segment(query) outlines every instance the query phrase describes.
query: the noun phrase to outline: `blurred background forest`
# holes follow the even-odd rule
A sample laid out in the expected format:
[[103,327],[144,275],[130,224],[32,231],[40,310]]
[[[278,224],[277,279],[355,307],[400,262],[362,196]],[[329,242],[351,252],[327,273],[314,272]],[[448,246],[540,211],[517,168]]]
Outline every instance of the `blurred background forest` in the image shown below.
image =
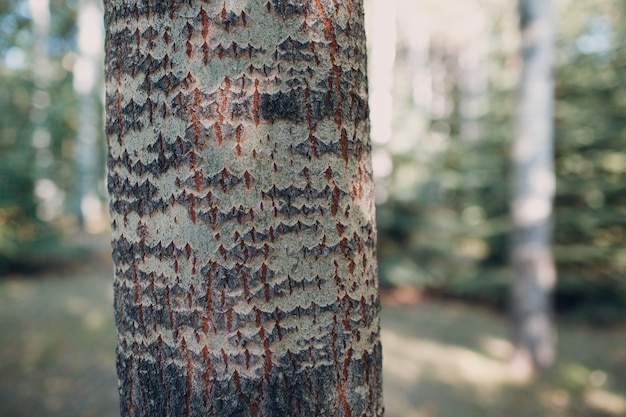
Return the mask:
[[[417,298],[460,300],[505,310],[510,286],[509,243],[510,151],[521,68],[519,19],[515,2],[499,0],[466,0],[460,3],[437,0],[367,0],[373,157],[377,205],[379,274],[382,288],[400,288]],[[0,277],[18,279],[91,262],[95,253],[108,251],[108,232],[103,115],[103,32],[100,2],[88,0],[48,0],[14,0],[0,1]],[[555,65],[555,162],[557,185],[554,212],[554,254],[559,275],[553,299],[558,314],[581,325],[623,325],[626,308],[626,30],[626,0],[559,0]],[[424,317],[404,311],[383,312],[383,325],[404,330],[427,317],[451,326],[465,310],[453,302],[454,308],[427,310]],[[573,367],[547,400],[561,411],[575,385],[606,380],[608,374]],[[63,312],[100,312],[84,323],[92,330],[109,321],[108,298],[101,304],[85,294]],[[0,311],[18,310],[19,301],[64,291],[34,288],[28,295],[0,282]],[[626,398],[613,396],[613,407],[596,414],[580,410],[567,415],[623,415],[626,411]],[[575,332],[564,339],[583,345],[587,337]],[[626,370],[626,353],[609,358]],[[414,416],[441,415],[426,406]],[[0,370],[12,360],[0,355]],[[476,415],[509,415],[504,412],[487,414],[480,407]],[[598,348],[610,346],[613,342],[600,340]],[[108,280],[96,293],[108,291]],[[84,272],[100,278],[108,274]],[[0,351],[12,351],[0,342]],[[92,415],[106,415],[96,409]]]
[[[493,0],[456,3],[398,1],[394,67],[387,70],[394,76],[389,90],[392,106],[376,102],[375,83],[372,93],[374,162],[377,184],[380,277],[382,285],[413,285],[431,293],[505,306],[512,273],[508,266],[510,171],[510,150],[521,65],[517,9],[513,3]],[[554,213],[554,253],[559,276],[554,299],[558,311],[575,313],[595,322],[609,322],[623,318],[626,292],[626,208],[625,97],[626,55],[624,49],[624,1],[558,1],[558,36],[555,61],[555,162],[557,185]],[[391,130],[377,131],[377,106],[390,109]]]
[[[514,2],[491,0],[455,2],[397,0],[369,6],[370,81],[374,172],[377,185],[380,279],[382,287],[413,286],[425,293],[476,301],[501,307],[506,304],[510,275],[508,262],[510,149],[521,64],[518,17]],[[83,241],[85,235],[106,233],[105,147],[103,138],[102,25],[98,1],[50,0],[48,16],[37,18],[38,0],[4,0],[0,9],[0,274],[31,271],[73,261],[88,250]],[[557,188],[554,216],[554,251],[559,272],[555,300],[557,311],[573,312],[595,322],[608,323],[621,319],[626,308],[626,130],[626,101],[625,2],[617,0],[558,1],[558,38],[555,69],[556,87],[555,129]]]

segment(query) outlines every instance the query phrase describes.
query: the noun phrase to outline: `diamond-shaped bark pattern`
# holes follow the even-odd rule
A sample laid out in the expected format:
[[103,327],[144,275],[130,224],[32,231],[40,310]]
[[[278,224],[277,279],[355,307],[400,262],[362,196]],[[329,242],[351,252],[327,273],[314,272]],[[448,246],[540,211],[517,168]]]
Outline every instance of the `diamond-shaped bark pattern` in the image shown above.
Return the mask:
[[245,183],[245,179],[241,176],[234,175],[225,168],[223,170],[211,176],[203,176],[199,179],[194,175],[190,176],[184,181],[184,185],[190,188],[199,187],[199,191],[208,188],[214,189],[216,188],[226,192],[230,191],[234,187],[240,184]]
[[382,415],[377,279],[368,118],[362,0],[268,0],[264,2],[113,0],[106,3],[106,99],[110,204],[112,219],[118,359],[122,413],[127,416],[242,416],[263,417],[298,416],[369,417]]

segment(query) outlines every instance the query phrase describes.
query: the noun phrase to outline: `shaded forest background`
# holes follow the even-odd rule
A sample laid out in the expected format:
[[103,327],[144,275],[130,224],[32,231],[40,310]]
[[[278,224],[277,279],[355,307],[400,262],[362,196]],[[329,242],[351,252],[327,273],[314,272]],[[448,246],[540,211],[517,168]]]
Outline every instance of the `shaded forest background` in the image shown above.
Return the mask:
[[[490,0],[455,2],[399,0],[368,5],[372,131],[379,239],[380,282],[383,287],[416,287],[421,293],[484,303],[498,307],[506,306],[511,275],[508,257],[510,147],[521,63],[516,2]],[[80,86],[87,51],[79,42],[80,9],[90,2],[75,0],[50,0],[50,20],[43,44],[39,43],[31,6],[27,0],[4,0],[0,8],[0,276],[34,271],[84,260],[92,249],[89,236],[107,236],[105,154],[102,121],[102,85],[97,76],[90,90]],[[558,39],[555,71],[556,89],[555,130],[557,185],[554,218],[554,252],[558,270],[555,304],[558,311],[597,323],[610,324],[622,320],[626,305],[626,128],[626,30],[626,3],[622,0],[562,0],[558,2]],[[85,122],[95,133],[85,133]]]

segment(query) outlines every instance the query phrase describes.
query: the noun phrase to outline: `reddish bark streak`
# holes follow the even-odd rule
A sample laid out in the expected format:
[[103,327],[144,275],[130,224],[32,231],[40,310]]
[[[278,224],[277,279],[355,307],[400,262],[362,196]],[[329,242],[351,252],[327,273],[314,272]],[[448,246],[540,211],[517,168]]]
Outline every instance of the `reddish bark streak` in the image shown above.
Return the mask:
[[170,289],[168,285],[166,285],[166,303],[169,314],[170,322],[171,326],[173,326],[174,322],[173,313],[170,295]]
[[212,289],[212,285],[213,277],[212,272],[210,269],[207,273],[207,288],[206,293],[207,305],[203,322],[203,331],[205,335],[208,334],[209,327],[209,323],[212,317],[213,313]]
[[348,350],[347,356],[344,362],[343,375],[344,382],[348,380],[349,372],[349,366],[352,359],[353,349],[350,347]]
[[242,133],[243,127],[241,124],[239,124],[236,129],[236,135],[237,145],[236,147],[238,156],[241,156],[241,145],[240,147]]
[[225,351],[224,348],[221,348],[221,351],[223,362],[225,366],[226,371],[228,372],[228,356]]
[[[136,58],[135,58],[138,63],[140,59],[141,49],[141,34],[138,28],[137,28],[134,33],[136,41],[137,46],[136,47],[136,53],[135,51]],[[131,75],[134,79],[135,75],[135,68],[133,65],[131,72]]]
[[203,7],[201,7],[200,12],[201,19],[202,25],[202,36],[205,42],[207,39],[209,28],[208,16],[207,14]]
[[219,121],[214,125],[216,130],[217,138],[218,136],[218,144],[221,145],[223,140],[222,132],[222,128],[223,116],[221,112],[218,107],[217,112]]
[[196,224],[196,219],[195,200],[195,196],[192,194],[190,194],[189,197],[190,206],[189,209],[191,219],[194,224]]
[[124,127],[124,123],[122,115],[121,106],[121,96],[118,88],[115,93],[116,99],[117,117],[117,121],[119,126],[118,135],[118,143],[121,147],[122,143],[122,139]]
[[333,217],[336,217],[338,210],[339,207],[340,191],[336,184],[333,190],[331,202],[331,213]]
[[191,42],[189,41],[187,41],[186,44],[186,51],[188,58],[191,58],[193,54],[193,47]]
[[203,63],[205,66],[209,64],[209,48],[207,42],[205,41],[202,46],[203,58]]
[[341,132],[340,145],[342,157],[344,160],[347,167],[347,165],[349,160],[348,151],[348,142],[347,133],[345,129],[342,129]]
[[186,417],[189,417],[191,414],[191,396],[193,387],[192,384],[192,360],[189,352],[187,349],[186,341],[183,336],[181,343],[181,348],[184,353],[186,362],[186,381],[185,404],[185,413]]
[[342,236],[345,229],[344,225],[342,223],[338,222],[336,223],[337,231],[337,232],[340,237]]
[[201,133],[200,126],[200,122],[195,112],[199,109],[200,97],[200,90],[197,88],[195,88],[194,93],[194,104],[191,110],[191,114],[194,127],[194,134],[195,132],[194,140],[196,148],[199,144],[199,141]]
[[196,190],[199,192],[201,188],[202,181],[200,173],[197,169],[194,174],[194,177],[196,186]]
[[269,341],[265,334],[265,330],[262,326],[259,331],[259,335],[261,339],[263,339],[264,348],[265,354],[264,352],[265,364],[265,380],[269,380],[271,372],[271,351],[269,347]]
[[202,352],[204,363],[206,364],[205,368],[205,372],[203,374],[203,387],[204,397],[203,399],[205,408],[208,404],[210,393],[210,376],[212,368],[211,360],[209,356],[208,347],[205,345],[203,348]]
[[[135,288],[134,299],[135,303],[139,303],[140,288],[139,279],[136,264],[136,260],[133,256],[132,264],[131,266],[133,273],[133,277]],[[131,245],[131,249],[132,251],[132,247]]]
[[244,296],[245,300],[249,303],[250,301],[250,296],[248,284],[248,278],[246,273],[244,272],[242,272],[242,278],[243,284]]
[[[349,298],[347,295],[343,298],[346,300],[347,307],[345,308],[344,315],[343,324],[345,331],[349,332],[352,330],[350,322],[350,313],[351,307]],[[351,358],[352,348],[350,348],[349,351],[348,358]],[[347,366],[344,370],[344,372],[347,372]],[[348,377],[344,377],[345,380]]]

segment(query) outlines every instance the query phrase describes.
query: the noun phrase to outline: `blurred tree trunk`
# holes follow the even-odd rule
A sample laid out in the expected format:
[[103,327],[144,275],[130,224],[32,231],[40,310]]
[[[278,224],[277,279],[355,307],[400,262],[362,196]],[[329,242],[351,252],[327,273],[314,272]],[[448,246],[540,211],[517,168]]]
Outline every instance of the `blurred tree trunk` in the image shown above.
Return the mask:
[[163,2],[116,0],[106,1],[106,93],[108,160],[115,270],[115,298],[121,409],[123,416],[382,416],[381,378],[375,238],[368,121],[365,43],[361,1],[294,0],[206,2],[198,0]]
[[513,363],[514,372],[521,377],[527,377],[533,372],[546,372],[554,362],[554,343],[551,325],[551,291],[555,282],[555,271],[551,248],[551,217],[555,183],[553,156],[553,86],[552,71],[554,40],[554,16],[552,0],[520,0],[523,63],[516,131],[513,146],[513,175],[512,208],[513,229],[511,254],[514,276],[512,295],[512,314],[516,351]]
[[386,144],[391,140],[392,132],[393,81],[394,77],[393,71],[395,62],[396,42],[396,0],[371,0],[371,11],[368,15],[372,24],[368,32],[371,49],[369,57],[369,88],[371,108],[370,115],[372,141],[376,144]]
[[460,123],[460,137],[464,140],[471,142],[478,141],[483,135],[483,124],[480,119],[484,114],[485,104],[488,92],[488,76],[486,68],[487,55],[486,53],[486,43],[483,37],[476,37],[473,41],[464,46],[459,53],[459,80],[458,84]]
[[[100,201],[97,193],[98,171],[100,166],[99,159],[98,135],[100,128],[100,108],[98,104],[98,89],[101,85],[102,80],[98,70],[101,64],[102,35],[101,30],[102,12],[95,0],[81,0],[79,4],[78,17],[78,47],[79,57],[74,67],[73,87],[78,99],[79,106],[78,111],[78,133],[75,156],[76,174],[73,201],[73,210],[78,220],[80,228],[84,230],[86,217],[91,219],[100,213],[89,213],[90,209],[97,209]],[[95,202],[97,206],[89,208],[89,204]]]
[[[28,155],[34,155],[33,176],[35,180],[35,190],[42,179],[47,179],[49,175],[48,169],[53,162],[53,155],[50,150],[51,140],[52,140],[48,124],[49,120],[49,109],[51,102],[49,91],[50,85],[50,75],[51,69],[47,45],[50,29],[50,13],[49,0],[29,0],[28,3],[32,19],[33,46],[32,51],[32,74],[35,87],[31,98],[31,106],[30,121],[33,128],[32,139],[32,153],[28,151]],[[37,213],[39,218],[48,221],[55,215],[50,199],[39,195]]]

